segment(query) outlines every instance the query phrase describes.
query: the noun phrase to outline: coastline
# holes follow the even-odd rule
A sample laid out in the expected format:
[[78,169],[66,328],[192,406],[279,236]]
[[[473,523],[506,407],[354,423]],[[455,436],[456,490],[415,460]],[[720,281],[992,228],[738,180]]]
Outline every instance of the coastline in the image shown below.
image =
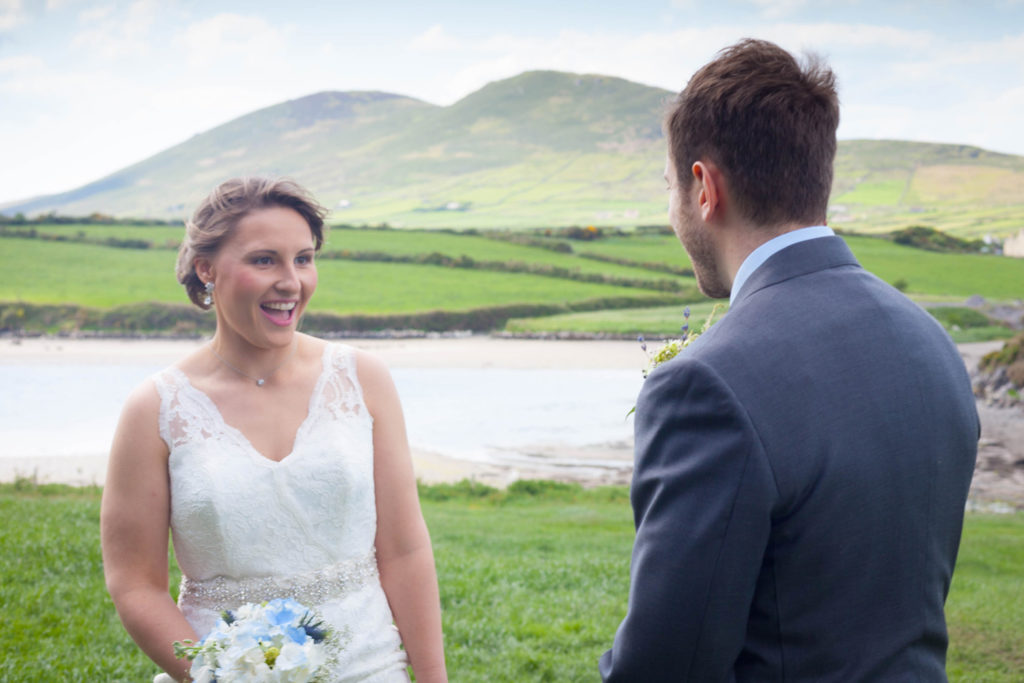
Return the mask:
[[[638,373],[647,360],[636,341],[599,339],[587,340],[529,339],[479,335],[341,339],[337,341],[375,353],[392,368],[635,369]],[[632,459],[632,440],[575,448],[557,444],[538,444],[499,461],[466,460],[435,452],[414,450],[412,454],[417,477],[425,483],[455,482],[465,478],[501,488],[518,479],[543,478],[577,482],[587,486],[630,483]],[[207,342],[204,339],[0,338],[0,365],[38,365],[131,363],[169,365]],[[1002,502],[1024,510],[1024,410],[991,407],[978,402],[982,428],[977,467],[970,497],[983,507],[990,503]],[[75,485],[103,484],[106,467],[106,455],[64,456],[0,457],[0,482],[28,478],[43,483],[65,483]],[[968,368],[974,368],[982,355],[1001,346],[1001,342],[983,342],[958,346]]]
[[[385,337],[328,339],[328,341],[350,345],[376,354],[390,367],[444,368],[573,369],[635,369],[639,372],[647,360],[635,340],[597,339],[573,340],[502,337],[483,335],[437,335],[421,337]],[[43,364],[102,364],[132,362],[169,365],[207,343],[209,339],[169,339],[30,337],[0,337],[0,364],[38,363]]]
[[[527,339],[475,335],[440,335],[420,337],[330,339],[374,353],[391,368],[534,369],[624,369],[639,372],[647,360],[636,341],[599,339],[583,340]],[[588,449],[570,448],[557,444],[535,444],[524,454],[513,454],[499,462],[468,460],[416,448],[411,452],[417,478],[426,483],[448,483],[469,479],[501,488],[518,479],[542,478],[577,482],[588,485],[629,483],[632,459],[632,441],[600,444]],[[0,337],[0,365],[103,365],[127,363],[167,366],[205,344],[207,339],[140,339],[122,338]],[[106,454],[65,456],[20,456],[0,457],[0,482],[27,478],[42,483],[62,483],[80,486],[104,484],[107,458]]]

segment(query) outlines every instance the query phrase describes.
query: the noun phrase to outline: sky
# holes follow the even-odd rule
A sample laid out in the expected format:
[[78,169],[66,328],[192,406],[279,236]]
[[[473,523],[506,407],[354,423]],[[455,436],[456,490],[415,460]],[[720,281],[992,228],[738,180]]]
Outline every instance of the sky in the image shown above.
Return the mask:
[[840,139],[874,138],[969,144],[1004,153],[1024,154],[1024,0],[663,0],[331,1],[108,0],[0,0],[0,203],[74,189],[256,109],[324,90],[378,90],[411,96],[445,106],[491,82],[536,69],[606,74],[679,92],[693,72],[724,47],[746,36],[770,40],[795,53],[814,52],[826,59],[838,75],[841,104]]

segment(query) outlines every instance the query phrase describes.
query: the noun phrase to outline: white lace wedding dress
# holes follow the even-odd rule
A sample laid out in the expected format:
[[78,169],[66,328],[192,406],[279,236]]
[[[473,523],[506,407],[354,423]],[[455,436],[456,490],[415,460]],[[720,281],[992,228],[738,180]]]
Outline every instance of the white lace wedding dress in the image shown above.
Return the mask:
[[316,610],[337,634],[341,647],[331,671],[330,681],[372,683],[408,682],[406,657],[378,576],[374,547],[376,520],[373,471],[372,420],[364,404],[351,347],[328,343],[323,356],[323,369],[310,400],[308,415],[296,434],[292,453],[278,463],[261,455],[241,432],[226,423],[211,398],[191,385],[184,372],[172,367],[154,378],[161,398],[160,433],[170,450],[171,522],[174,551],[183,576],[178,603],[181,610],[200,638],[213,628],[222,610],[279,597],[291,597]]

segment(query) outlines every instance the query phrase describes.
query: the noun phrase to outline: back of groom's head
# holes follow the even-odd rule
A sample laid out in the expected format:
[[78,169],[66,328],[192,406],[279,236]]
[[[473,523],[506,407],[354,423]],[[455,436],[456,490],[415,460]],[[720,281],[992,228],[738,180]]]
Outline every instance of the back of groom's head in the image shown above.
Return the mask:
[[738,212],[755,225],[770,226],[796,222],[808,225],[824,222],[831,188],[839,112],[835,75],[823,61],[811,56],[803,67],[787,52],[771,42],[747,39],[721,51],[716,58],[696,72],[676,99],[665,123],[671,158],[684,193],[694,180],[689,168],[696,160],[712,160],[721,170],[729,185],[731,198]]

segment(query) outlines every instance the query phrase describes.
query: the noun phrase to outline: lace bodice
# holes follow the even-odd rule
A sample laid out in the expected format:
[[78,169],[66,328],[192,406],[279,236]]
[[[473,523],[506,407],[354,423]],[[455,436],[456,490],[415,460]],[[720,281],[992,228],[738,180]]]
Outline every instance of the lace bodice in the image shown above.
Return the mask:
[[[374,653],[357,655],[360,659],[382,658],[405,678],[404,659],[378,577],[374,553],[376,526],[373,468],[372,418],[366,409],[355,368],[353,349],[329,343],[324,350],[322,371],[310,398],[307,416],[296,433],[292,452],[278,463],[260,454],[240,431],[227,424],[209,396],[194,387],[183,372],[172,367],[154,377],[161,399],[159,430],[169,449],[172,539],[177,560],[184,575],[179,605],[200,636],[212,628],[219,611],[242,603],[289,596],[321,609],[338,628],[357,624],[356,647],[377,629]],[[379,663],[362,662],[357,668],[380,669]],[[362,676],[351,680],[379,680]]]

